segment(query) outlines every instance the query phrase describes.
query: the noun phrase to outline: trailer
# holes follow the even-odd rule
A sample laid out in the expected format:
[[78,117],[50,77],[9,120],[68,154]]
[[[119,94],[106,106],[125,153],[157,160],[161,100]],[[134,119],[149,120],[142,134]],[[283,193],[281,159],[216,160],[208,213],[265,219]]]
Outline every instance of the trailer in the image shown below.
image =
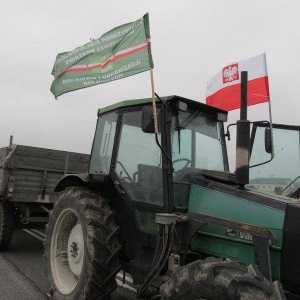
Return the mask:
[[55,187],[64,174],[69,173],[74,174],[87,172],[89,161],[89,155],[85,154],[42,148],[12,144],[7,147],[0,148],[0,250],[7,250],[11,241],[13,233],[15,228],[44,228],[49,219],[49,212],[53,207],[53,201],[57,194],[54,190]]

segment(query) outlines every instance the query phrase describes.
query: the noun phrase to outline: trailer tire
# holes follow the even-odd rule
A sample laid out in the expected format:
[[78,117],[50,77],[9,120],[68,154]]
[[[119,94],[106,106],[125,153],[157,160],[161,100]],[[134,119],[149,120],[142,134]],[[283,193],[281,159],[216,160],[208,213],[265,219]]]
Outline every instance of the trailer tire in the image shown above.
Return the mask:
[[248,268],[241,264],[235,261],[212,258],[207,258],[209,259],[196,261],[180,268],[171,275],[171,279],[162,285],[160,289],[161,299],[164,300],[180,300],[178,299],[193,300],[199,299],[214,300],[218,299],[227,300],[240,299],[257,300],[275,299],[273,300],[285,299],[281,284],[277,282],[272,283],[268,281],[258,272],[251,266]]
[[120,268],[118,257],[120,246],[117,239],[118,229],[114,221],[114,213],[110,208],[106,200],[93,192],[82,187],[71,187],[61,192],[50,215],[49,222],[46,227],[45,253],[46,269],[46,274],[51,288],[50,293],[54,299],[65,300],[78,299],[109,299],[111,293],[116,289],[116,282],[115,277]]
[[10,245],[14,231],[15,227],[15,220],[14,207],[10,204],[12,203],[0,201],[0,251],[4,251],[7,250]]

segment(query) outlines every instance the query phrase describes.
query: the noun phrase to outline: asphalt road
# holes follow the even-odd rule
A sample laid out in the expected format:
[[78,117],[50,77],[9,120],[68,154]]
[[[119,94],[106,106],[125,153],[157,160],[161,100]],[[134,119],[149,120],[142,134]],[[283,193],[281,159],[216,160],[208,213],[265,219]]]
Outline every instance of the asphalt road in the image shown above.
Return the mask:
[[[8,251],[0,253],[0,300],[39,300],[50,299],[48,295],[49,289],[47,281],[44,272],[44,264],[42,256],[44,251],[43,242],[43,232],[31,230],[29,231],[17,230],[14,235],[11,246]],[[111,298],[115,300],[123,300],[128,299],[115,292]]]

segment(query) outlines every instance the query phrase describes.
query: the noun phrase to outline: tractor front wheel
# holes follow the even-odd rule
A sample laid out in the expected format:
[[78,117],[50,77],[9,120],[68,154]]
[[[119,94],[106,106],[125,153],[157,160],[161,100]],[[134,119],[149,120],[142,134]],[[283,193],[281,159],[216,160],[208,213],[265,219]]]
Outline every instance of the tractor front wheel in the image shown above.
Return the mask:
[[114,223],[113,214],[104,198],[86,189],[78,187],[68,188],[60,194],[51,213],[47,227],[45,245],[46,274],[51,288],[51,293],[54,299],[64,300],[79,299],[109,299],[111,293],[116,287],[116,282],[115,277],[120,268],[118,260],[118,253],[120,246],[117,240],[118,227]]
[[184,266],[177,270],[171,275],[171,279],[161,286],[160,291],[161,299],[166,300],[180,300],[178,299],[193,300],[203,299],[210,300],[231,300],[236,299],[259,300],[280,300],[285,299],[281,286],[278,282],[271,283],[264,278],[252,267],[247,268],[243,265],[235,261],[212,258],[207,258],[209,259],[196,261]]

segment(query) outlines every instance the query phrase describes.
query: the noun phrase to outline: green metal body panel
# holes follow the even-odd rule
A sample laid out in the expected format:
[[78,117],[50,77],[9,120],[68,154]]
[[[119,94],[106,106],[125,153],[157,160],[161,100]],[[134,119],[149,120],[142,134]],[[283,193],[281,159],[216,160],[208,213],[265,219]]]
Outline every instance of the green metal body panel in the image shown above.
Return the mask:
[[[189,200],[189,212],[195,212],[223,218],[252,225],[270,229],[276,238],[270,248],[272,273],[275,280],[280,278],[280,252],[282,244],[283,231],[285,212],[280,210],[247,200],[202,187],[197,185],[192,185]],[[235,258],[247,265],[254,263],[254,255],[251,236],[241,232],[231,231],[230,228],[224,228],[211,225],[206,225],[194,236],[191,243],[192,249],[198,251],[211,255],[224,258],[229,257]]]

